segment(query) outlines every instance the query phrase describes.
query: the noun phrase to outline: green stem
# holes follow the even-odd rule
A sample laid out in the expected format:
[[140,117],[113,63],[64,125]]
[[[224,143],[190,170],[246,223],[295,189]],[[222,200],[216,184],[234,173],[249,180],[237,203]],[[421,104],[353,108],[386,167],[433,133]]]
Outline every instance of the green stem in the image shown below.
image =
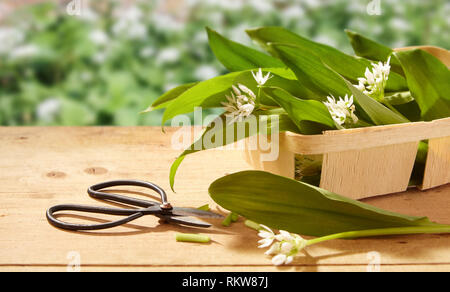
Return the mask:
[[261,91],[261,87],[258,87],[258,92],[256,100],[256,106],[260,106],[260,101]]
[[450,225],[437,225],[435,226],[419,226],[407,227],[391,228],[377,229],[345,232],[336,234],[329,235],[309,240],[308,241],[307,246],[330,240],[339,239],[357,238],[378,236],[391,235],[419,234],[427,234],[434,233],[432,234],[446,233],[450,233]]

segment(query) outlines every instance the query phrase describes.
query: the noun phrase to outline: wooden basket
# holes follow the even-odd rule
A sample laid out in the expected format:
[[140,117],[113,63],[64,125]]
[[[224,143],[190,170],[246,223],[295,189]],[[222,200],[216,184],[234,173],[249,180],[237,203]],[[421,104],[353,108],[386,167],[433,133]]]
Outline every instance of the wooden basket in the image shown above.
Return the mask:
[[[429,122],[419,122],[362,128],[326,131],[320,135],[303,135],[290,132],[280,133],[279,158],[274,161],[260,161],[261,154],[267,152],[260,149],[252,150],[247,140],[244,155],[247,162],[255,169],[262,170],[289,177],[295,178],[295,155],[323,155],[320,187],[333,192],[355,199],[359,199],[386,194],[405,191],[408,186],[416,157],[419,141],[428,140],[429,147],[425,167],[424,178],[420,189],[427,189],[450,183],[450,118],[446,118]],[[448,66],[450,65],[450,51],[432,47],[420,47],[439,58]]]

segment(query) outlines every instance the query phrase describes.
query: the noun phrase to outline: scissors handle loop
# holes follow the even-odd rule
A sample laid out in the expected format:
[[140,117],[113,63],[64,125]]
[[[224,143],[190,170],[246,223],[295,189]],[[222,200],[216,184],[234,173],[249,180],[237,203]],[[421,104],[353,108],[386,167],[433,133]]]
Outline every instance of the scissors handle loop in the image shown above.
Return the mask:
[[[153,183],[135,180],[117,180],[100,183],[92,186],[88,188],[88,194],[92,197],[101,200],[117,202],[139,207],[143,207],[140,209],[130,209],[99,207],[79,205],[59,205],[49,208],[45,214],[49,223],[56,227],[68,230],[97,230],[115,227],[137,219],[148,214],[153,214],[159,217],[163,216],[161,210],[171,210],[170,203],[167,202],[167,196],[164,190]],[[53,214],[59,211],[74,211],[92,213],[99,213],[112,215],[127,216],[127,217],[114,221],[105,223],[87,225],[83,224],[69,223],[58,220]],[[161,198],[161,206],[164,208],[158,207],[159,203],[150,201],[127,197],[115,194],[101,192],[100,190],[116,186],[138,186],[147,188],[153,190],[159,194]]]

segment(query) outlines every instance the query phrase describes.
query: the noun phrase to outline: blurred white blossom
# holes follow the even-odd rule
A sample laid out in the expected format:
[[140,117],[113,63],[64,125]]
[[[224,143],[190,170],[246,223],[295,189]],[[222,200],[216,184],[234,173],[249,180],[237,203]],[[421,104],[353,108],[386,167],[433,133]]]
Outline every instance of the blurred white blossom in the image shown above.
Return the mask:
[[156,62],[160,64],[171,63],[173,63],[179,60],[180,56],[181,55],[179,50],[177,48],[173,47],[169,47],[161,50],[159,52],[156,58]]
[[9,55],[10,59],[14,60],[19,59],[28,58],[36,56],[39,52],[39,48],[35,45],[31,44],[27,44],[27,45],[20,46],[15,48],[11,51]]
[[144,40],[147,36],[147,28],[144,23],[143,18],[143,12],[136,6],[131,6],[124,11],[115,11],[118,17],[115,23],[112,28],[112,30],[115,35],[122,36],[127,39],[134,40]]
[[23,43],[25,37],[24,33],[20,30],[15,28],[4,27],[0,27],[0,55],[4,55],[9,54],[12,50],[18,46]]
[[215,67],[210,65],[202,65],[196,69],[194,74],[197,79],[200,80],[207,80],[215,77],[219,75],[219,73]]
[[59,99],[51,97],[45,100],[38,105],[36,110],[36,114],[39,120],[40,120],[44,122],[52,122],[60,111],[61,107],[61,103]]
[[90,32],[89,37],[90,40],[97,45],[102,46],[106,45],[109,41],[109,37],[108,36],[103,30],[97,29]]
[[142,48],[139,53],[139,55],[143,58],[148,58],[154,55],[155,51],[155,50],[152,46],[149,46]]

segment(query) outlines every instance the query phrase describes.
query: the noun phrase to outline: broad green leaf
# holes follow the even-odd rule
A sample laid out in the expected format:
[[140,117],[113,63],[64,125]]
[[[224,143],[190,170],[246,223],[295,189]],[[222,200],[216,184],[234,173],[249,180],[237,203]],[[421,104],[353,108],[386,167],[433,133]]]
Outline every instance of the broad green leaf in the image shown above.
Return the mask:
[[213,200],[224,208],[239,214],[251,220],[270,227],[308,236],[323,236],[342,232],[386,228],[417,226],[437,226],[426,218],[409,216],[383,210],[361,202],[346,198],[328,191],[295,180],[261,171],[244,171],[223,177],[213,182],[209,188],[209,193]]
[[[203,104],[209,99],[218,99],[218,96],[224,96],[230,89],[234,82],[234,79],[243,72],[234,72],[220,76],[201,82],[190,88],[179,96],[177,97],[176,102],[168,104],[168,105],[163,115],[162,124],[163,124],[168,120],[180,114],[193,112],[195,107],[208,107]],[[218,107],[221,103],[217,101],[216,103]]]
[[239,71],[257,68],[269,68],[284,67],[284,63],[273,57],[233,41],[227,39],[215,31],[208,28],[207,29],[210,47],[219,61],[230,71]]
[[[281,27],[264,27],[256,29],[247,30],[247,34],[264,48],[277,57],[277,52],[272,50],[270,44],[275,43],[296,45],[295,46],[300,47],[304,50],[308,50],[318,56],[326,64],[335,71],[349,80],[355,83],[357,82],[359,77],[363,77],[367,67],[371,68],[371,63],[369,60],[348,55],[332,47],[309,40]],[[386,86],[386,91],[404,91],[408,89],[404,78],[400,75],[392,71]]]
[[390,124],[407,123],[411,121],[402,116],[394,112],[382,104],[370,97],[364,94],[356,88],[348,81],[343,78],[344,82],[345,82],[352,93],[354,99],[371,119],[376,125],[386,125]]
[[[286,113],[281,109],[276,109],[272,110],[255,112],[254,115],[255,121],[259,121],[255,127],[250,125],[251,117],[231,124],[227,122],[225,114],[223,114],[217,118],[207,126],[201,137],[197,140],[178,157],[171,167],[169,180],[172,190],[174,190],[174,184],[175,176],[179,166],[186,156],[187,155],[204,150],[211,149],[227,145],[236,142],[245,138],[253,136],[260,133],[270,135],[273,133],[289,131],[298,133],[299,130]],[[261,126],[267,126],[264,128]]]
[[272,98],[285,110],[290,117],[292,121],[296,124],[298,128],[302,131],[302,126],[301,121],[310,121],[322,124],[326,126],[324,129],[336,129],[335,123],[332,118],[326,106],[321,102],[314,100],[304,100],[297,98],[293,96],[288,92],[283,89],[275,87],[271,87],[263,89],[268,93],[268,95]]
[[404,73],[400,64],[398,60],[395,56],[392,56],[393,51],[394,50],[390,48],[365,37],[358,33],[346,29],[346,32],[351,44],[356,55],[365,58],[376,61],[386,62],[391,55],[392,55],[390,63],[391,67],[391,71],[396,72],[404,77]]
[[420,108],[422,118],[427,121],[442,118],[450,117],[450,71],[441,61],[429,53],[419,49],[414,50],[404,51],[394,53],[399,60],[403,68],[410,91]]
[[148,112],[159,109],[167,107],[170,102],[175,99],[183,93],[197,84],[198,84],[198,82],[194,82],[192,83],[184,84],[174,88],[170,90],[155,100],[149,108],[144,111],[144,112]]
[[344,96],[349,93],[347,86],[337,74],[325,66],[319,57],[318,57],[309,50],[295,45],[285,44],[271,44],[270,46],[272,51],[276,52],[279,57],[295,74],[300,83],[301,84],[322,98],[321,100],[326,100],[326,96],[331,94],[337,96]]

